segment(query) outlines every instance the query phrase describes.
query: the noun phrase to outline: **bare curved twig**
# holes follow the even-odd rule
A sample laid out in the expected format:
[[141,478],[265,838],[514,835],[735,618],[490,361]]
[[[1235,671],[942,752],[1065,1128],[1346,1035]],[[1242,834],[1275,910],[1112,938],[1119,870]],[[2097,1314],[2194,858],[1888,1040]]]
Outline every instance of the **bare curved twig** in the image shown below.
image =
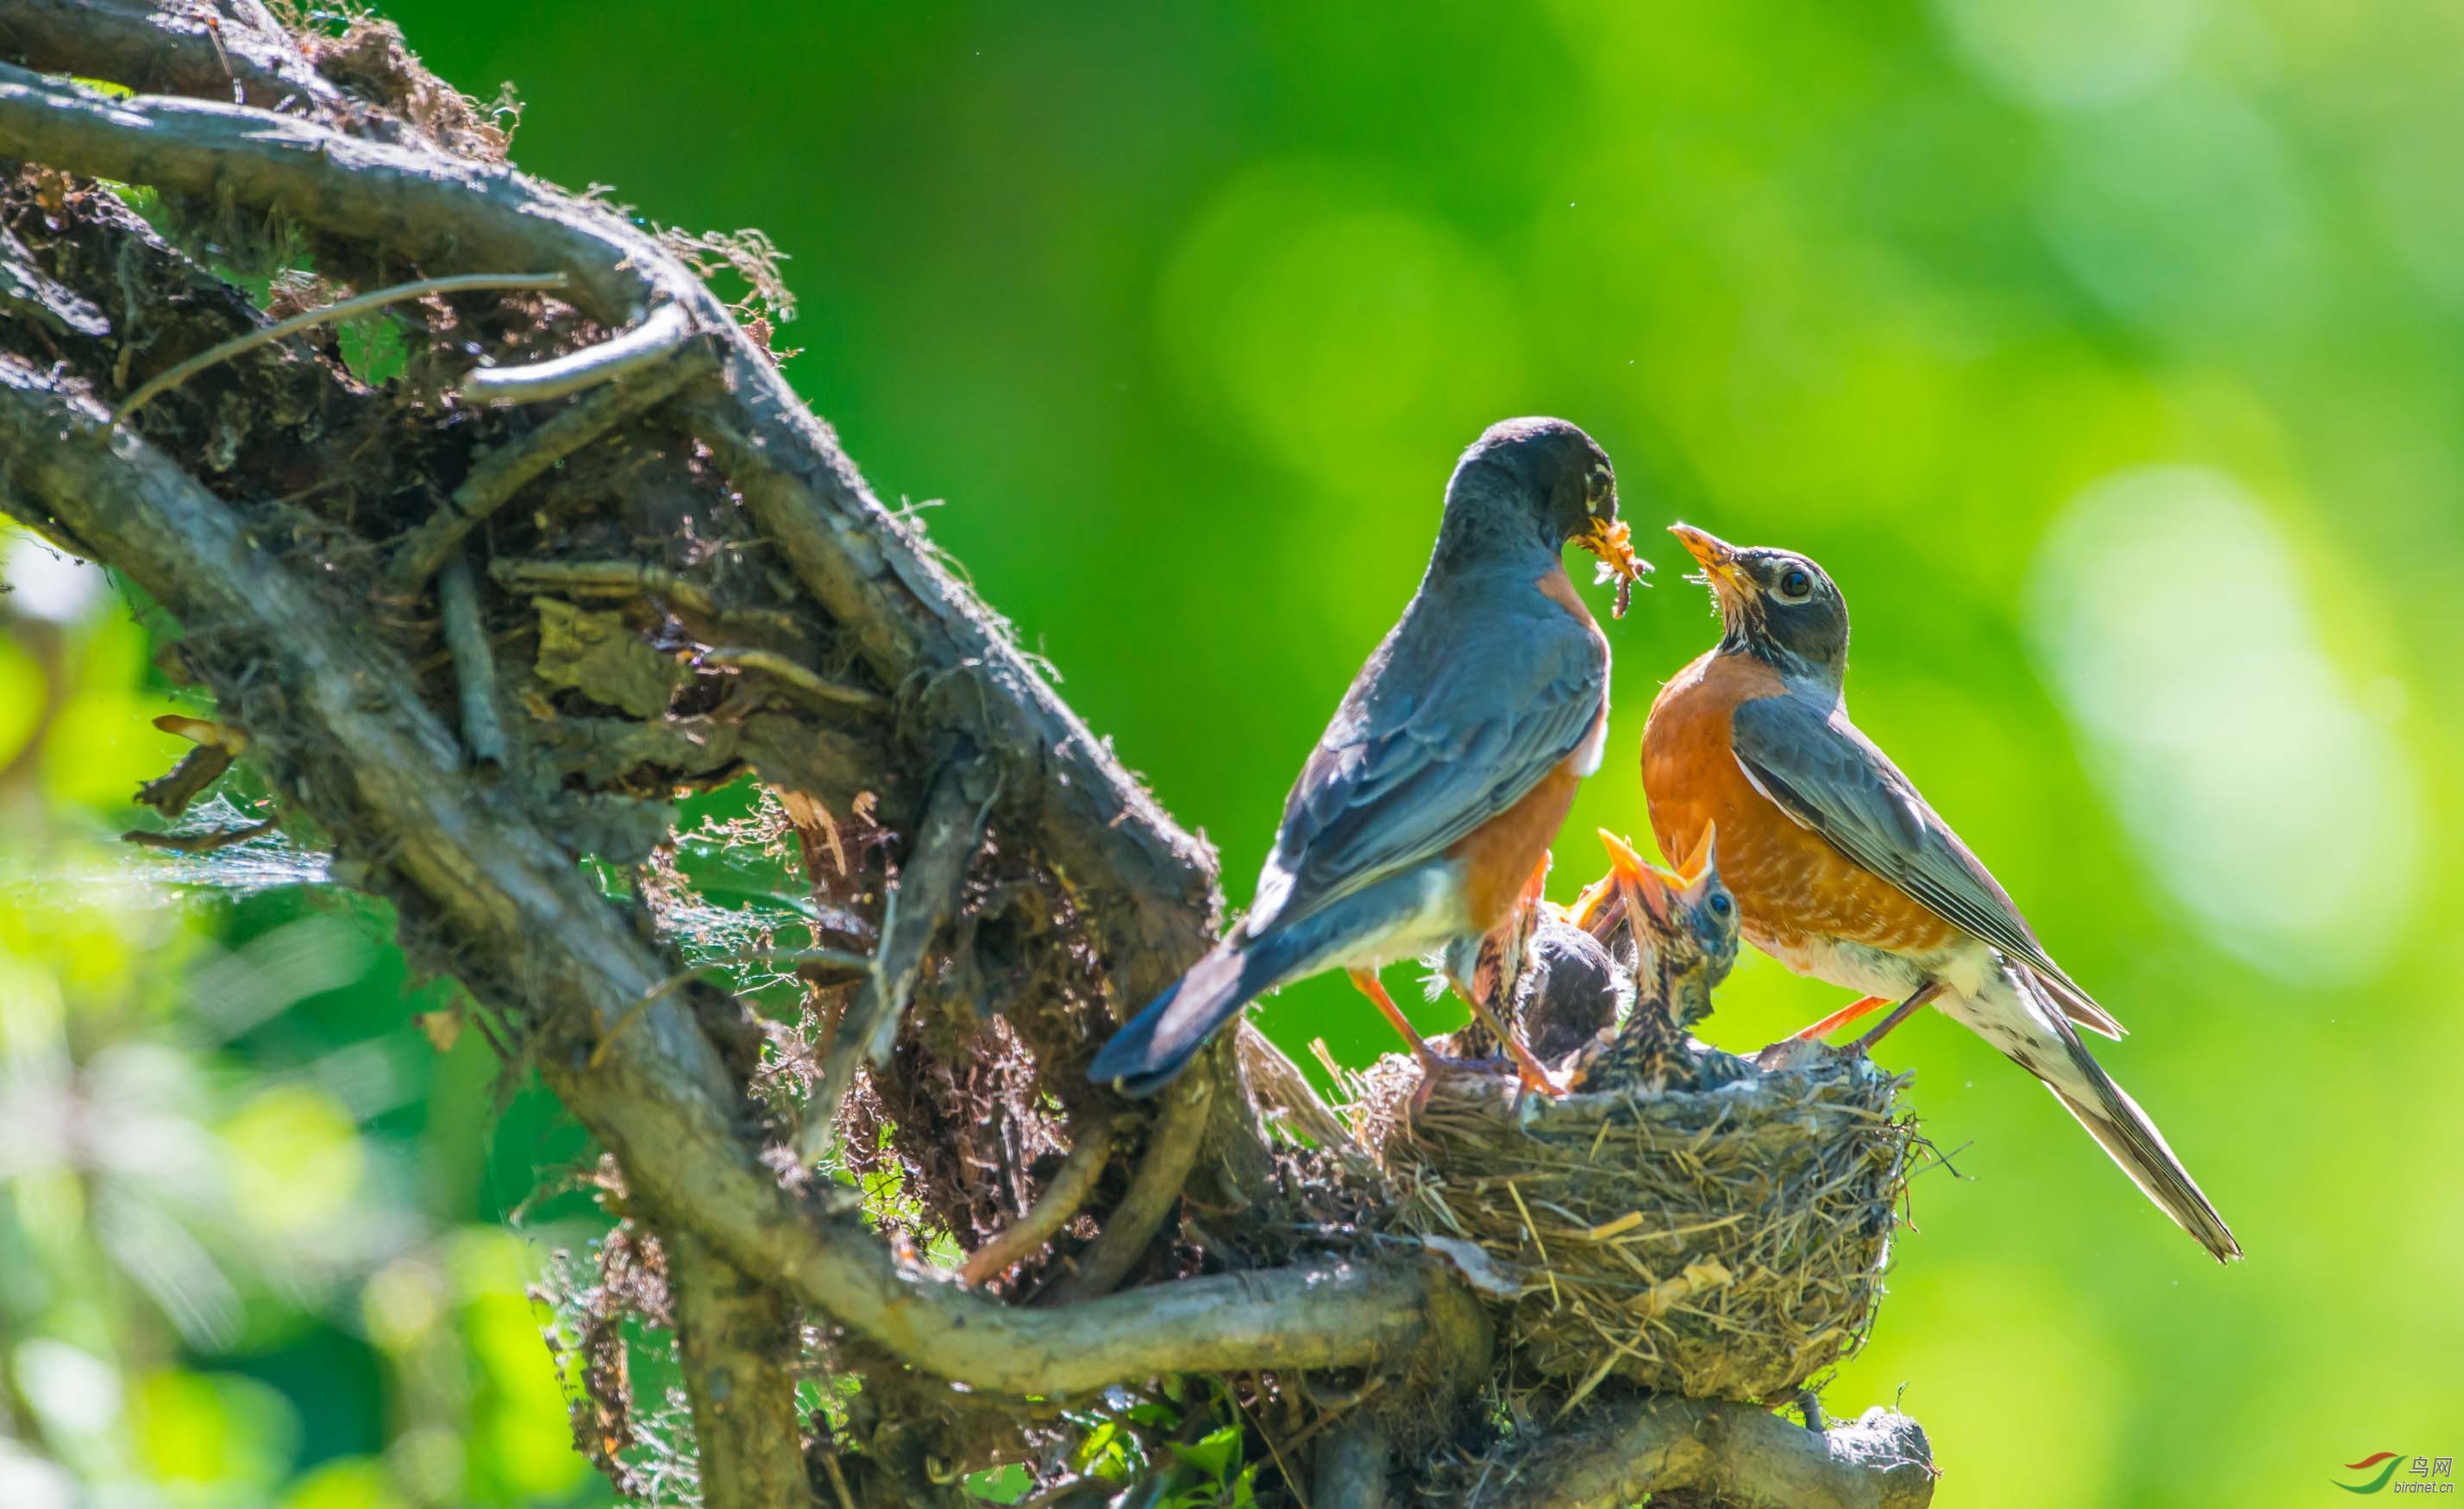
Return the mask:
[[813,670],[774,650],[758,647],[719,646],[703,652],[697,658],[701,664],[761,671],[776,677],[820,700],[867,711],[879,711],[889,707],[889,699],[866,689],[825,679]]
[[1212,1082],[1203,1076],[1190,1073],[1175,1083],[1161,1098],[1137,1171],[1119,1204],[1105,1216],[1097,1239],[1079,1259],[1077,1270],[1049,1293],[1049,1301],[1065,1303],[1088,1301],[1112,1292],[1145,1253],[1177,1202],[1206,1136]]
[[1112,1150],[1112,1120],[1105,1116],[1073,1128],[1074,1143],[1060,1170],[1025,1215],[991,1238],[970,1256],[958,1272],[959,1282],[977,1288],[1040,1250],[1079,1212],[1100,1179]]
[[559,462],[606,435],[617,426],[655,407],[689,383],[716,371],[716,361],[686,352],[622,380],[551,418],[512,444],[482,458],[442,507],[406,535],[395,549],[387,573],[392,589],[408,596],[422,588],[469,532],[499,510],[525,486]]
[[489,574],[498,582],[518,591],[556,591],[661,597],[689,611],[708,616],[717,609],[708,590],[699,582],[655,563],[632,560],[583,561],[500,558],[489,561]]
[[300,313],[223,342],[183,361],[146,381],[121,404],[114,422],[125,423],[148,403],[205,370],[304,330],[354,317],[393,304],[431,295],[460,292],[519,290],[561,290],[566,283],[565,273],[552,273],[513,274],[476,273],[415,280],[370,292]]
[[908,845],[906,861],[886,904],[880,938],[864,983],[838,1025],[813,1099],[802,1153],[808,1161],[819,1157],[858,1064],[881,1065],[888,1057],[934,940],[957,912],[966,877],[983,837],[989,794],[980,787],[988,775],[971,758],[954,761],[938,773]]
[[464,397],[490,404],[529,404],[571,395],[652,368],[677,352],[692,335],[691,317],[680,306],[661,305],[637,325],[605,340],[568,355],[519,366],[476,368],[465,377],[460,388]]

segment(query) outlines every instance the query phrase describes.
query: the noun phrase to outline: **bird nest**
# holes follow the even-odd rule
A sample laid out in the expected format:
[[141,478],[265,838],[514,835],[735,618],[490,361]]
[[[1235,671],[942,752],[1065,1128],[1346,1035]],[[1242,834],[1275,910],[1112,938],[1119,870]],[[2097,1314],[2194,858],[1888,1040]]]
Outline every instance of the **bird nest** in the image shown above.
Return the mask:
[[1715,1089],[1578,1093],[1554,1101],[1520,1093],[1507,1076],[1446,1071],[1430,1083],[1412,1060],[1392,1056],[1357,1081],[1353,1127],[1391,1180],[1400,1222],[1450,1257],[1499,1304],[1502,1339],[1538,1372],[1571,1381],[1577,1399],[1614,1372],[1653,1389],[1735,1400],[1782,1398],[1862,1345],[1876,1308],[1915,1132],[1913,1119],[1894,1110],[1900,1081],[1862,1059],[1815,1052],[1772,1072],[1698,1047],[1735,1076]]

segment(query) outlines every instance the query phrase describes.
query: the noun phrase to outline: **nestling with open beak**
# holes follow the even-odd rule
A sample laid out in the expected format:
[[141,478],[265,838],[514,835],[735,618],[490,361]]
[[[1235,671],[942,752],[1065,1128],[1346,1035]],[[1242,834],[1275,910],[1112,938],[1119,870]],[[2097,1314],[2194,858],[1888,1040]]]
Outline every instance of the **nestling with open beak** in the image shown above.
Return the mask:
[[1622,838],[1602,829],[1598,836],[1610,855],[1611,872],[1602,885],[1613,888],[1623,903],[1612,930],[1630,931],[1635,949],[1634,1005],[1617,1031],[1578,1061],[1575,1082],[1587,1091],[1630,1087],[1690,1089],[1704,1087],[1703,1066],[1713,1061],[1732,1066],[1737,1077],[1752,1072],[1740,1060],[1698,1057],[1689,1039],[1691,1028],[1711,1015],[1713,990],[1726,978],[1737,958],[1739,911],[1718,870],[1714,835],[1707,829],[1680,874],[1671,875],[1644,862]]
[[1664,853],[1687,853],[1716,822],[1723,868],[1748,940],[1793,970],[1857,991],[1866,998],[1811,1030],[1822,1032],[1894,1000],[1898,1007],[1856,1047],[1863,1050],[1927,1002],[1975,1032],[2044,1083],[2151,1199],[2221,1261],[2241,1256],[2234,1237],[2147,1117],[2088,1054],[2079,1026],[2119,1038],[2120,1026],[2053,961],[2005,890],[1885,755],[1851,723],[1842,695],[1850,626],[1842,594],[1817,563],[1789,550],[1736,547],[1682,523],[1672,530],[1700,565],[1723,623],[1720,643],[1665,685],[1649,713],[1641,755],[1651,824]]
[[1448,484],[1435,549],[1417,593],[1357,676],[1294,784],[1249,913],[1204,959],[1116,1033],[1096,1057],[1089,1075],[1136,1096],[1155,1092],[1182,1072],[1200,1046],[1248,1001],[1283,984],[1328,970],[1344,969],[1427,1065],[1441,1063],[1386,995],[1375,971],[1393,961],[1430,957],[1517,1060],[1527,1085],[1548,1091],[1548,1077],[1499,1025],[1474,980],[1482,939],[1535,900],[1547,855],[1581,778],[1598,768],[1606,736],[1610,656],[1607,643],[1567,575],[1562,553],[1570,543],[1598,554],[1623,590],[1641,571],[1618,514],[1609,458],[1581,429],[1558,419],[1520,419],[1494,425],[1462,456]]

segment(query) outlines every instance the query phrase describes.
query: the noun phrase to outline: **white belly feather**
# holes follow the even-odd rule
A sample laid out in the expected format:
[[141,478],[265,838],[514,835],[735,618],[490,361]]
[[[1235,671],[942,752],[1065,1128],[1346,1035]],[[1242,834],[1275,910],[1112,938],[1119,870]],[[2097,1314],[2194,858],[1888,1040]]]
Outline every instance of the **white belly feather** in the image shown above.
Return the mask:
[[1973,995],[1997,968],[1998,958],[1989,946],[1967,938],[1931,953],[1913,957],[1893,953],[1868,945],[1833,939],[1815,939],[1798,947],[1766,950],[1793,972],[1870,995],[1902,1000],[1928,979],[1942,977],[1951,994]]

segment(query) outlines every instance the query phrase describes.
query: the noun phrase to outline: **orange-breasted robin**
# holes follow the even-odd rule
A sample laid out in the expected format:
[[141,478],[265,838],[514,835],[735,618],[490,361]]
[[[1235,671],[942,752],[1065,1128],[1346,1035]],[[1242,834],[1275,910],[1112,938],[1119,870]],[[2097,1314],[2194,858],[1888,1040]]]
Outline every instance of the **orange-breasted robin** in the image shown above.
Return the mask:
[[1749,941],[1793,971],[1857,991],[1866,998],[1809,1031],[1823,1031],[1893,1000],[1899,1005],[1855,1047],[1862,1051],[1927,1002],[1968,1027],[2045,1083],[2145,1193],[2221,1261],[2241,1256],[2235,1238],[2148,1118],[2087,1052],[2079,1026],[2118,1038],[2122,1029],[2051,957],[2005,890],[1886,756],[1851,723],[1842,696],[1850,625],[1842,593],[1815,561],[1787,550],[1736,547],[1682,523],[1672,529],[1701,566],[1724,623],[1721,642],[1664,686],[1647,717],[1641,770],[1653,829],[1664,853],[1684,853],[1716,821],[1723,869]]
[[1142,1096],[1170,1083],[1210,1036],[1252,999],[1287,982],[1343,968],[1426,1062],[1436,1060],[1382,989],[1375,972],[1389,962],[1430,956],[1517,1059],[1528,1083],[1547,1083],[1472,987],[1482,939],[1535,898],[1548,852],[1580,780],[1600,764],[1609,708],[1610,647],[1566,573],[1562,552],[1570,542],[1597,554],[1624,591],[1641,569],[1619,520],[1613,470],[1604,452],[1576,426],[1550,418],[1496,424],[1462,455],[1448,484],[1437,539],[1425,575],[1401,618],[1362,667],[1293,786],[1249,911],[1214,951],[1114,1035],[1090,1064],[1089,1077]]

